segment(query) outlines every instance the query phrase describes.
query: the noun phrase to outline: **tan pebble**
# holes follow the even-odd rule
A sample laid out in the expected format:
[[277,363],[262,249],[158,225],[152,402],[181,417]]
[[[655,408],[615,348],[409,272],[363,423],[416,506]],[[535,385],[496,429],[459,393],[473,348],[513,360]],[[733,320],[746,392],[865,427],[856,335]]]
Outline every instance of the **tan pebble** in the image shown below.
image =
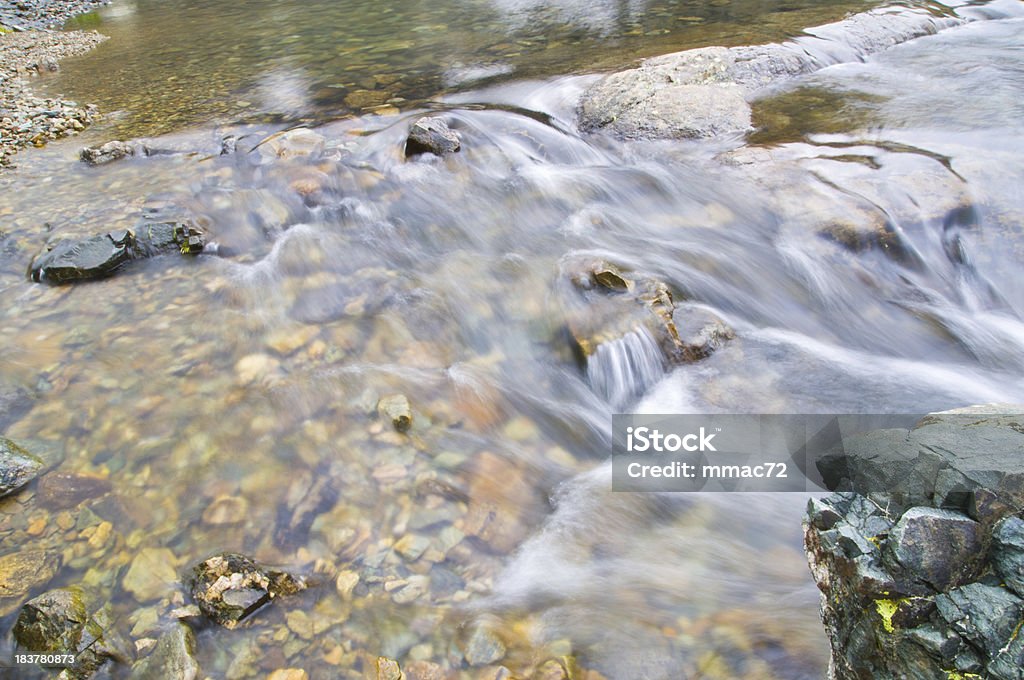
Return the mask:
[[26,532],[31,536],[40,536],[44,531],[47,524],[47,520],[45,516],[40,516],[29,522]]
[[340,645],[336,645],[324,654],[322,658],[325,663],[336,666],[341,664],[344,658],[345,654],[344,648]]
[[154,648],[158,642],[155,638],[142,638],[135,641],[136,652],[141,655],[145,654]]
[[377,680],[403,680],[403,674],[397,661],[386,657],[378,657],[376,662],[377,672]]
[[255,353],[243,357],[236,362],[235,367],[235,371],[239,382],[243,384],[248,384],[260,379],[267,377],[270,373],[277,369],[279,361],[268,355],[259,353]]
[[288,668],[278,669],[268,675],[267,680],[308,680],[308,674],[304,669]]
[[357,572],[350,570],[344,570],[338,574],[336,581],[336,588],[341,597],[346,600],[351,599],[354,589],[358,585],[360,578]]
[[75,526],[76,521],[74,516],[69,511],[62,511],[56,516],[55,521],[58,527],[62,530],[68,530]]
[[405,680],[447,680],[449,676],[440,665],[429,661],[421,660],[408,663],[404,670],[405,676]]
[[113,529],[111,521],[102,521],[96,528],[94,533],[88,540],[88,545],[94,549],[102,548],[106,544],[110,537]]
[[327,344],[322,340],[318,339],[309,344],[306,350],[307,356],[311,359],[317,360],[323,358],[327,349]]
[[373,478],[382,483],[390,483],[398,481],[402,479],[406,476],[406,467],[396,463],[391,463],[376,468],[372,474]]
[[244,497],[223,495],[216,498],[204,510],[202,517],[204,523],[212,525],[225,525],[236,524],[244,521],[248,514],[248,503]]
[[315,326],[300,326],[302,327],[281,329],[272,333],[267,339],[266,343],[269,348],[280,356],[286,356],[291,354],[304,346],[319,334],[319,329]]

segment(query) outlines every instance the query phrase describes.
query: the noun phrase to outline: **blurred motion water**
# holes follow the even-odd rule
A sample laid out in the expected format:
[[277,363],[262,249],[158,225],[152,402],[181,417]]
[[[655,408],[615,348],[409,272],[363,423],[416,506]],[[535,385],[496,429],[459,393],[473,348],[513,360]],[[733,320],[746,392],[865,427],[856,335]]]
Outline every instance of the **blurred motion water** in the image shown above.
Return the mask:
[[[164,598],[142,602],[124,587],[124,571],[145,547],[168,548],[178,571],[217,550],[240,550],[316,577],[314,589],[259,612],[250,627],[199,631],[199,664],[212,677],[259,677],[284,666],[307,668],[312,677],[360,678],[376,655],[430,661],[467,678],[483,677],[463,660],[471,630],[483,622],[505,641],[504,665],[526,676],[565,653],[611,680],[694,678],[821,678],[828,655],[799,541],[803,496],[612,494],[606,465],[612,412],[923,412],[981,402],[1024,400],[1024,298],[1021,181],[1024,176],[1024,26],[1019,3],[999,3],[994,16],[796,79],[755,104],[759,129],[746,140],[625,143],[576,131],[575,101],[594,75],[558,75],[621,63],[649,49],[783,37],[773,3],[377,3],[366,9],[340,3],[116,2],[98,26],[115,37],[52,84],[130,111],[119,121],[19,159],[20,169],[1,178],[0,379],[35,393],[34,408],[5,434],[36,444],[60,472],[109,478],[114,491],[69,510],[39,492],[0,503],[2,551],[40,548],[61,556],[56,583],[87,582],[113,604],[119,626],[135,640],[165,630],[182,587],[168,582]],[[607,344],[582,363],[567,338],[560,263],[579,254],[665,281],[676,299],[716,313],[737,335],[703,362],[666,368],[642,331]],[[234,256],[151,259],[102,282],[51,288],[27,281],[24,267],[47,240],[133,226],[144,207],[190,214]],[[397,73],[425,82],[386,90],[406,102],[316,127],[326,148],[313,156],[274,157],[261,142],[284,127],[259,116],[327,119],[342,108],[316,94],[332,72],[350,96],[372,74]],[[187,150],[86,169],[76,159],[78,148],[124,130],[158,132],[160,148]],[[403,158],[409,126],[428,109],[411,105],[425,97],[463,138],[459,154]],[[446,71],[476,62],[510,64],[485,86],[442,85]],[[409,436],[375,414],[380,396],[406,394],[415,414]],[[174,98],[155,93],[157,118],[130,102],[174,75],[183,80]],[[398,26],[406,27],[409,45],[358,62]],[[202,98],[259,100],[248,122],[242,108],[205,108]],[[113,523],[113,538],[97,549],[80,533],[103,520]],[[244,499],[244,514],[225,523],[209,508]],[[192,78],[184,51],[222,90]],[[238,137],[238,154],[218,155],[224,133]],[[801,21],[822,11],[821,3],[795,3]],[[99,84],[103,63],[122,64],[109,84]],[[340,9],[370,20],[339,23]],[[354,591],[334,578],[356,572]],[[272,99],[294,93],[295,109]],[[7,631],[15,610],[0,608]]]

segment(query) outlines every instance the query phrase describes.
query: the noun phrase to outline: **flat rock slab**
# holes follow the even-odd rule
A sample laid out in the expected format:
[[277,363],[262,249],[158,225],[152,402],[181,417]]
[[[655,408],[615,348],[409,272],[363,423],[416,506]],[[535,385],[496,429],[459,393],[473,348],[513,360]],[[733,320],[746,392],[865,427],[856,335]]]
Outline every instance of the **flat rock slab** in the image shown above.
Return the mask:
[[684,51],[646,60],[637,68],[610,74],[585,92],[578,106],[579,126],[586,131],[604,130],[624,139],[705,138],[729,134],[743,134],[751,129],[751,110],[748,102],[766,87],[833,64],[861,60],[866,56],[914,38],[931,34],[964,21],[956,17],[937,17],[922,11],[888,8],[858,14],[833,24],[808,29],[805,36],[788,43],[726,48],[717,46]]

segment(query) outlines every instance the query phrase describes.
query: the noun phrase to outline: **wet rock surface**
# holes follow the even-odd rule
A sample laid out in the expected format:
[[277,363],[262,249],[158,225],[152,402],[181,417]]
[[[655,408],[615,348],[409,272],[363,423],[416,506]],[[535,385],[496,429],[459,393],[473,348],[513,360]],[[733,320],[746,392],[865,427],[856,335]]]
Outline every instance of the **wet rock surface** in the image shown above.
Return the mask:
[[240,622],[276,597],[290,595],[305,589],[305,579],[262,566],[246,556],[233,553],[225,553],[210,558],[196,565],[192,570],[189,586],[192,597],[204,615],[228,629],[236,628]]
[[171,253],[193,255],[202,252],[206,243],[202,230],[191,221],[170,221],[166,222],[142,222],[133,230],[121,230],[77,240],[70,239],[59,241],[34,259],[30,267],[30,276],[34,281],[61,284],[109,277],[131,261]]
[[113,140],[100,145],[86,148],[82,150],[80,156],[83,162],[93,166],[101,165],[132,156],[146,154],[146,148],[138,143]]
[[1024,437],[1016,407],[981,407],[925,417],[914,429],[874,432],[846,443],[842,473],[838,455],[822,462],[830,486],[849,489],[809,504],[804,536],[812,571],[822,593],[822,615],[832,647],[831,673],[834,678],[928,678],[977,677],[1018,680],[1024,664],[1024,643],[1018,634],[1024,622],[1024,604],[1020,591],[1024,537],[1024,487],[1019,463]]
[[43,465],[40,459],[7,438],[0,437],[0,498],[19,489],[36,477]]
[[19,420],[32,409],[34,400],[32,394],[22,387],[14,385],[0,384],[0,432],[6,431],[7,427]]
[[446,121],[438,117],[424,117],[415,122],[411,127],[405,148],[405,155],[409,157],[425,153],[430,153],[440,156],[460,151],[461,141],[458,133],[450,129]]
[[174,624],[171,630],[161,636],[152,652],[133,666],[131,676],[132,680],[193,680],[199,676],[200,668],[195,658],[196,641],[192,631],[185,623]]
[[580,353],[585,357],[591,356],[601,344],[616,340],[640,327],[647,328],[668,361],[674,363],[689,363],[705,358],[735,335],[721,319],[708,311],[691,305],[677,306],[666,283],[653,278],[625,272],[615,265],[604,260],[583,258],[570,260],[564,264],[563,275],[572,285],[563,287],[563,306],[570,334]]
[[126,644],[113,629],[108,612],[103,608],[91,613],[85,593],[78,587],[51,590],[28,601],[21,610],[13,628],[14,638],[22,649],[32,652],[50,654],[73,654],[76,658],[75,664],[68,666],[68,675],[73,678],[88,678],[109,659],[124,662],[129,661],[131,653]]
[[[640,67],[608,75],[585,92],[579,103],[579,126],[586,131],[604,130],[626,139],[659,138],[702,138],[728,134],[742,134],[752,129],[749,100],[769,85],[840,62],[860,60],[865,56],[962,21],[954,18],[937,19],[923,12],[876,10],[855,15],[840,22],[806,30],[808,36],[793,42],[753,46],[700,48],[648,59]],[[838,53],[817,49],[822,38],[842,37],[846,49]]]

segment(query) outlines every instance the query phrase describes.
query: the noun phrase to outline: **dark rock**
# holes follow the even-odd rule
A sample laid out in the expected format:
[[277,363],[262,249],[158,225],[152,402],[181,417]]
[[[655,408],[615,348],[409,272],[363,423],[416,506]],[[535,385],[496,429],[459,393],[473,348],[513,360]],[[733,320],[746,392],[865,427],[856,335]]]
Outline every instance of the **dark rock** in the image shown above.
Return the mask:
[[975,578],[984,558],[981,530],[979,524],[961,513],[939,509],[919,507],[907,511],[889,533],[888,550],[885,555],[887,566],[895,573],[904,573],[908,579],[922,581],[937,591],[945,591]]
[[993,532],[992,561],[996,572],[1007,586],[1019,596],[1024,598],[1024,519],[1017,516],[1003,518],[996,526]]
[[21,610],[13,628],[13,635],[20,646],[31,652],[47,654],[75,654],[75,663],[67,668],[71,678],[88,678],[108,659],[124,662],[130,660],[131,653],[124,640],[118,636],[110,624],[109,613],[105,608],[91,614],[82,589],[72,587],[49,591],[27,602]]
[[458,133],[451,130],[444,119],[437,117],[424,117],[415,122],[411,127],[405,148],[405,153],[407,157],[425,153],[431,153],[439,156],[460,151],[461,141]]
[[150,655],[133,666],[131,676],[132,680],[193,680],[199,676],[200,668],[195,658],[195,638],[190,628],[181,622],[173,626],[171,630],[161,636]]
[[127,142],[115,140],[100,145],[83,149],[80,155],[83,162],[93,166],[97,166],[137,155],[145,155],[145,147],[137,142]]
[[43,464],[41,460],[8,439],[0,437],[0,498],[20,488],[36,477]]
[[110,275],[133,258],[134,236],[130,230],[122,230],[75,241],[67,240],[59,242],[35,258],[30,267],[31,278],[37,282],[45,281],[50,283],[61,284],[73,281],[102,278]]
[[189,588],[194,600],[206,617],[229,629],[233,629],[245,618],[276,597],[293,594],[305,588],[305,579],[262,566],[246,556],[233,553],[224,553],[210,558],[193,567]]
[[112,485],[108,479],[91,475],[55,472],[50,472],[41,478],[38,485],[39,500],[43,506],[53,510],[71,509],[88,500],[104,496],[112,490]]
[[884,680],[969,678],[1021,679],[1024,666],[1024,601],[1018,591],[1024,571],[1024,522],[1021,518],[1020,458],[1022,438],[1018,406],[988,406],[930,415],[909,430],[880,430],[846,439],[841,453],[834,453],[820,466],[828,484],[850,490],[810,502],[805,527],[805,542],[813,575],[822,593],[822,616],[832,648],[830,677],[839,680],[878,678]]
[[206,244],[202,230],[191,221],[168,221],[164,222],[142,221],[134,231],[123,230],[76,241],[68,240],[59,242],[35,258],[30,267],[30,276],[34,281],[61,284],[75,281],[102,278],[111,275],[124,265],[133,260],[171,253],[193,255],[202,252]]

